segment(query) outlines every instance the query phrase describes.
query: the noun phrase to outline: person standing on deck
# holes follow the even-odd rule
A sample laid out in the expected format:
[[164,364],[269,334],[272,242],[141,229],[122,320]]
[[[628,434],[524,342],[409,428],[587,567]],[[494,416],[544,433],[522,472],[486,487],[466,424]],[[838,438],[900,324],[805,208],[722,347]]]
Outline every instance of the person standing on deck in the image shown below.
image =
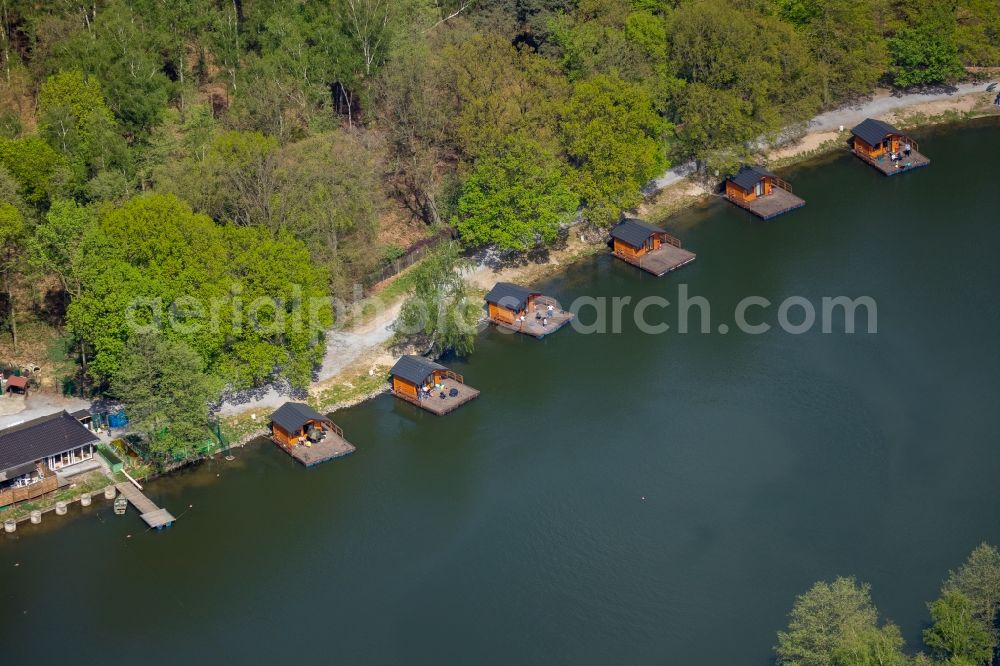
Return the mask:
[[905,156],[909,157],[911,153],[912,148],[909,142],[905,142],[903,147],[903,151]]

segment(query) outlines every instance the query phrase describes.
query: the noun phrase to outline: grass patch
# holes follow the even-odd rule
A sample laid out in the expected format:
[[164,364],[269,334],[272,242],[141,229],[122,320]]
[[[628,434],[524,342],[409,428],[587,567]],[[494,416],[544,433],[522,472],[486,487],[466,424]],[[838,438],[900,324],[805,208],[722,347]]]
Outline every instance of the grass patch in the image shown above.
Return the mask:
[[388,381],[389,366],[377,366],[370,374],[366,373],[359,375],[348,381],[344,381],[323,390],[316,395],[310,397],[309,403],[318,410],[330,409],[335,406],[358,401],[384,388]]

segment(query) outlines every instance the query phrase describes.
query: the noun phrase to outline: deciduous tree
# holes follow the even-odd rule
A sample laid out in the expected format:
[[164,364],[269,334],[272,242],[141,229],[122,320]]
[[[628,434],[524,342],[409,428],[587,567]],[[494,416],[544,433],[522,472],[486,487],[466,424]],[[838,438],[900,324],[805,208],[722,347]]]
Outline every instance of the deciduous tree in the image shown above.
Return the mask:
[[995,642],[994,638],[974,615],[973,606],[967,597],[958,591],[944,592],[942,597],[928,605],[933,624],[922,633],[925,644],[943,659],[966,660],[972,664],[981,664],[992,658]]
[[566,184],[565,168],[554,154],[529,138],[518,135],[511,138],[496,155],[482,156],[476,163],[471,174],[466,178],[458,204],[458,215],[453,222],[465,244],[475,247],[490,245],[503,250],[525,251],[538,246],[552,243],[556,238],[560,224],[567,222],[576,210],[579,200]]
[[571,96],[561,114],[560,127],[565,150],[574,169],[573,183],[575,190],[582,200],[586,215],[597,223],[606,224],[617,218],[621,210],[633,207],[641,200],[641,188],[667,165],[665,154],[664,135],[669,126],[654,110],[648,94],[643,88],[614,77],[598,76],[575,85]]
[[468,287],[460,272],[465,264],[459,258],[457,246],[448,244],[414,268],[415,291],[403,305],[397,325],[397,333],[409,336],[423,336],[429,341],[430,351],[436,354],[452,351],[460,355],[470,354],[474,348],[477,321],[481,316],[481,306],[471,303],[468,298]]

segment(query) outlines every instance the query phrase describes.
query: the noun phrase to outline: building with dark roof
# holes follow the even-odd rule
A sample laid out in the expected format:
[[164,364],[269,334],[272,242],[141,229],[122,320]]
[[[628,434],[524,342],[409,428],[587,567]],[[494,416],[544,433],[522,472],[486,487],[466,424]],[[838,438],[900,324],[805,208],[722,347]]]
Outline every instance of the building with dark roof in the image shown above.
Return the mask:
[[540,294],[518,285],[506,282],[498,282],[487,294],[485,298],[487,304],[512,313],[520,313],[529,308],[532,298]]
[[879,146],[887,139],[893,136],[903,136],[899,130],[885,122],[877,119],[867,118],[851,130],[853,137],[862,141],[866,144],[871,147]]
[[396,381],[410,385],[414,388],[431,383],[437,383],[447,369],[443,366],[422,356],[412,355],[403,355],[390,370],[390,376],[394,381],[394,390],[396,390]]
[[928,165],[930,160],[920,153],[917,143],[910,137],[891,125],[876,119],[869,118],[852,128],[850,143],[853,153],[886,175],[894,175],[901,172]]
[[10,502],[36,496],[41,493],[25,494],[24,490],[34,490],[48,485],[44,481],[51,480],[54,490],[56,472],[93,459],[98,437],[67,412],[62,411],[8,427],[0,431],[0,506]]
[[805,201],[793,194],[791,185],[761,167],[752,165],[743,165],[735,175],[725,181],[725,195],[726,199],[764,219],[769,219],[804,205]]
[[649,249],[655,249],[654,245],[657,238],[667,232],[662,229],[637,218],[624,218],[611,229],[611,236],[616,245],[623,245],[637,250],[649,246]]
[[490,322],[500,327],[535,337],[540,339],[557,330],[572,320],[575,315],[563,309],[556,300],[550,297],[517,285],[505,282],[498,282],[485,297]]
[[342,429],[329,418],[321,414],[305,403],[287,402],[272,413],[270,427],[272,440],[287,453],[307,467],[354,452],[356,448],[344,438]]
[[611,229],[611,244],[614,255],[657,276],[661,276],[694,260],[696,255],[681,248],[680,240],[672,236],[662,229],[637,218],[624,218]]
[[441,415],[449,412],[479,395],[479,391],[466,385],[462,376],[435,362],[418,355],[403,355],[390,371],[389,376],[393,395],[433,413]]

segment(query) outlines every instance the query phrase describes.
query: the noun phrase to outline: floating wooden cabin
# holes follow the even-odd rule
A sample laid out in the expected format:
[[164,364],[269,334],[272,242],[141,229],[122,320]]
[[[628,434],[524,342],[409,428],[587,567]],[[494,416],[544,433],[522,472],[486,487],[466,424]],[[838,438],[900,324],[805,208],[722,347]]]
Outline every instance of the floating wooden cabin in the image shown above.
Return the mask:
[[498,282],[485,297],[488,309],[489,320],[499,327],[530,335],[536,338],[541,338],[559,329],[573,319],[573,314],[562,309],[558,302],[547,296],[512,283]]
[[805,201],[793,194],[791,185],[774,174],[760,167],[743,165],[737,174],[727,179],[725,185],[725,196],[728,200],[765,220],[772,218],[805,205]]
[[639,219],[631,218],[624,218],[611,229],[612,247],[614,255],[621,259],[657,276],[661,276],[694,261],[696,255],[689,251],[682,249],[680,240],[672,236],[662,229]]
[[271,432],[272,440],[291,456],[308,467],[355,452],[355,447],[344,438],[342,429],[326,416],[320,414],[304,403],[286,402],[271,415]]
[[466,385],[462,376],[437,363],[423,357],[414,355],[404,355],[390,370],[391,391],[396,397],[438,415],[446,414],[478,396],[480,392]]
[[917,143],[911,138],[885,122],[870,118],[851,129],[852,136],[849,142],[855,155],[870,164],[885,175],[893,175],[928,165],[931,161],[919,152]]

